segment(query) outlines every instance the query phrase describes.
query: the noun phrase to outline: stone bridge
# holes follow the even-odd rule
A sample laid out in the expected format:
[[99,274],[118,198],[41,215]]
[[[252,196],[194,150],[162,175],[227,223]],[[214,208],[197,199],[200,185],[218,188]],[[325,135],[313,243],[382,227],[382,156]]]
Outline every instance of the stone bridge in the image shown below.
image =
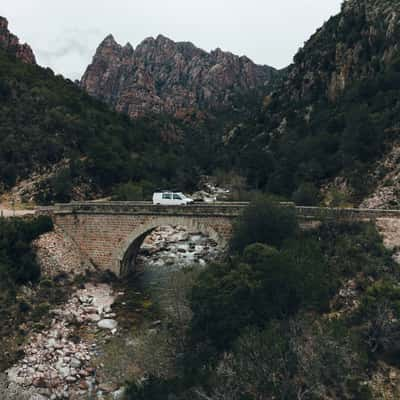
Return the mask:
[[205,203],[186,206],[156,206],[149,202],[87,202],[83,203],[58,204],[53,207],[37,208],[37,214],[51,214],[54,223],[77,244],[82,253],[97,267],[104,270],[108,269],[118,275],[126,273],[129,268],[134,268],[136,257],[145,238],[156,228],[162,226],[182,226],[191,231],[200,232],[215,240],[221,248],[225,248],[231,235],[233,222],[241,213],[248,203],[223,203],[209,204]]
[[[248,205],[248,203],[202,203],[185,206],[156,206],[149,202],[77,202],[66,204],[58,204],[53,207],[44,207],[36,209],[38,214],[49,214],[57,226],[76,243],[82,254],[86,257],[97,267],[104,270],[110,270],[117,275],[122,275],[135,265],[136,257],[146,236],[158,227],[168,225],[185,227],[192,231],[201,232],[214,239],[223,250],[226,246],[232,233],[233,223]],[[388,230],[396,231],[394,242],[398,240],[400,245],[400,210],[379,210],[303,207],[296,207],[291,203],[281,203],[286,207],[294,207],[301,225],[315,224],[322,220],[327,219],[361,221],[376,221],[378,225]],[[394,247],[397,243],[388,243]],[[393,237],[388,240],[393,242]]]

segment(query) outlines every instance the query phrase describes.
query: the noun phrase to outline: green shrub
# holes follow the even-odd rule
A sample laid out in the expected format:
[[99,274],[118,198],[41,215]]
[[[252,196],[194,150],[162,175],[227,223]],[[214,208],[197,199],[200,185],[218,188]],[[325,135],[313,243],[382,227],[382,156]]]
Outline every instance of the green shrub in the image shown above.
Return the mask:
[[43,317],[49,313],[50,309],[50,304],[46,302],[45,303],[41,303],[34,307],[33,311],[32,312],[32,320],[36,322],[39,322]]
[[362,334],[370,354],[386,354],[386,359],[400,366],[400,323],[398,317],[400,314],[400,286],[393,281],[382,280],[375,283],[367,289],[357,314],[362,324]]
[[26,313],[32,309],[31,305],[25,301],[21,300],[18,305],[20,312],[25,313]]
[[0,264],[1,266],[0,271],[4,276],[4,280],[16,284],[22,284],[38,280],[40,276],[40,269],[36,262],[35,256],[32,251],[31,246],[31,242],[40,235],[51,230],[53,226],[50,218],[43,216],[30,219],[0,219]]
[[312,183],[302,183],[298,188],[293,194],[292,197],[293,201],[298,205],[303,206],[316,206],[320,203],[321,195],[317,187]]
[[243,253],[243,261],[251,265],[256,265],[266,260],[270,257],[274,257],[279,253],[277,249],[273,247],[260,243],[253,243],[255,244],[248,245],[245,249]]
[[57,172],[53,179],[52,177],[50,184],[52,191],[52,197],[55,201],[62,202],[69,202],[72,197],[72,189],[73,185],[70,168],[64,168]]
[[383,241],[375,225],[371,223],[350,222],[324,222],[318,231],[323,251],[326,255],[329,261],[330,269],[333,279],[339,279],[345,277],[353,276],[360,272],[377,277],[383,274],[393,274],[397,269],[396,264],[392,258],[392,252],[384,247]]
[[53,281],[49,279],[42,279],[40,282],[41,289],[42,288],[52,288],[54,285]]
[[114,189],[113,200],[120,201],[140,201],[144,200],[143,188],[139,183],[127,182],[129,183],[122,184],[118,186]]
[[113,200],[118,201],[137,201],[150,200],[152,194],[154,190],[154,185],[149,182],[144,181],[138,182],[130,182],[132,181],[119,185],[114,189],[113,196]]
[[320,310],[325,310],[328,305],[330,290],[329,270],[318,245],[315,241],[309,239],[294,243],[280,251],[261,244],[254,244],[245,248],[243,257],[221,264],[209,266],[200,276],[192,291],[191,300],[193,315],[191,331],[193,336],[196,340],[209,340],[220,350],[227,348],[235,339],[245,327],[252,325],[263,327],[271,320],[286,318],[297,313],[301,308]]
[[125,393],[125,400],[164,400],[169,398],[174,395],[177,390],[176,383],[173,381],[169,381],[152,376],[141,383],[133,383],[128,386]]
[[298,230],[298,226],[294,208],[290,207],[283,207],[276,203],[265,197],[260,197],[248,206],[235,225],[230,247],[233,252],[241,253],[247,245],[255,243],[262,243],[279,248],[282,246],[284,241],[294,236]]

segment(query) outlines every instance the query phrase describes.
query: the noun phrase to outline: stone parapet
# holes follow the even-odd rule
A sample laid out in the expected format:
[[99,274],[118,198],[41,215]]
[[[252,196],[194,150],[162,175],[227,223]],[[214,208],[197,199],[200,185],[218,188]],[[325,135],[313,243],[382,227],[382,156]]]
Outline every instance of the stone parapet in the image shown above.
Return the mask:
[[[222,249],[226,247],[232,234],[233,223],[244,211],[250,203],[231,202],[197,203],[185,206],[164,206],[154,205],[150,202],[75,202],[67,204],[57,204],[52,207],[41,207],[36,210],[36,214],[45,214],[51,216],[55,225],[76,243],[81,253],[97,267],[104,270],[110,270],[119,275],[134,267],[137,254],[145,237],[158,227],[167,225],[172,226],[183,226],[191,231],[204,233],[216,241]],[[294,209],[303,229],[314,226],[321,221],[329,219],[339,221],[367,221],[400,220],[400,210],[379,210],[311,207],[297,207],[292,203],[281,203],[281,207],[289,207]]]
[[[37,214],[57,215],[64,214],[89,214],[128,215],[197,216],[239,217],[248,206],[249,202],[229,202],[197,203],[186,206],[166,206],[154,205],[150,202],[113,202],[75,202],[64,204],[57,204],[51,207],[39,207],[35,210]],[[280,203],[285,207],[294,207],[299,218],[322,220],[320,219],[373,220],[381,218],[400,218],[400,210],[365,209],[355,208],[330,208],[318,207],[296,206],[292,203]]]
[[400,219],[400,210],[365,209],[355,208],[333,208],[311,207],[306,207],[296,206],[296,213],[299,218],[313,219],[318,220],[326,219],[345,220],[349,221],[372,220],[383,218],[389,218]]
[[211,203],[197,203],[185,206],[165,206],[155,205],[150,202],[74,202],[66,204],[57,204],[53,207],[38,208],[38,212],[51,213],[56,215],[65,214],[92,214],[125,215],[178,216],[208,216],[231,217],[238,217],[249,204],[245,202],[239,202],[225,203],[221,202]]

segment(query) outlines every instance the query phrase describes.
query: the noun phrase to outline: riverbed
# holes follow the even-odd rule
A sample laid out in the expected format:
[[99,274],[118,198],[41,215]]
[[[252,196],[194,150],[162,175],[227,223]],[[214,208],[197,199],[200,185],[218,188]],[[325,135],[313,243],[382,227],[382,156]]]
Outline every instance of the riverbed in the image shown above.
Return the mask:
[[0,376],[0,388],[3,400],[88,399],[116,399],[121,398],[125,381],[134,381],[150,373],[162,376],[174,373],[180,338],[185,334],[179,330],[190,320],[190,310],[187,303],[186,294],[190,288],[197,273],[208,263],[218,258],[220,250],[214,241],[198,232],[190,232],[183,228],[166,226],[157,229],[145,239],[137,261],[137,269],[129,279],[117,280],[106,274],[89,276],[77,282],[65,304],[51,309],[45,319],[45,329],[30,332],[21,348],[23,355],[20,360],[7,371],[7,376]]

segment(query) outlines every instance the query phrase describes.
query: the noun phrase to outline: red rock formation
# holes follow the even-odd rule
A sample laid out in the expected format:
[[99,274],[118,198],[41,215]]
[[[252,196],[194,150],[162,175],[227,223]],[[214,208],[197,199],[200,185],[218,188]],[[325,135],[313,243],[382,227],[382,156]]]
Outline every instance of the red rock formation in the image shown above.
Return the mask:
[[18,37],[11,33],[8,29],[8,22],[5,18],[0,16],[0,48],[2,48],[22,61],[29,64],[36,64],[35,57],[32,50],[29,45],[25,44],[20,44]]
[[99,46],[91,64],[87,69],[81,81],[81,85],[89,94],[105,101],[117,110],[135,118],[148,112],[176,114],[186,109],[220,109],[232,106],[232,100],[235,95],[257,89],[262,89],[271,79],[275,72],[272,67],[255,65],[249,58],[237,56],[219,49],[208,53],[187,42],[177,43],[161,35],[156,38],[147,38],[134,50],[129,43],[122,48],[110,34]]

